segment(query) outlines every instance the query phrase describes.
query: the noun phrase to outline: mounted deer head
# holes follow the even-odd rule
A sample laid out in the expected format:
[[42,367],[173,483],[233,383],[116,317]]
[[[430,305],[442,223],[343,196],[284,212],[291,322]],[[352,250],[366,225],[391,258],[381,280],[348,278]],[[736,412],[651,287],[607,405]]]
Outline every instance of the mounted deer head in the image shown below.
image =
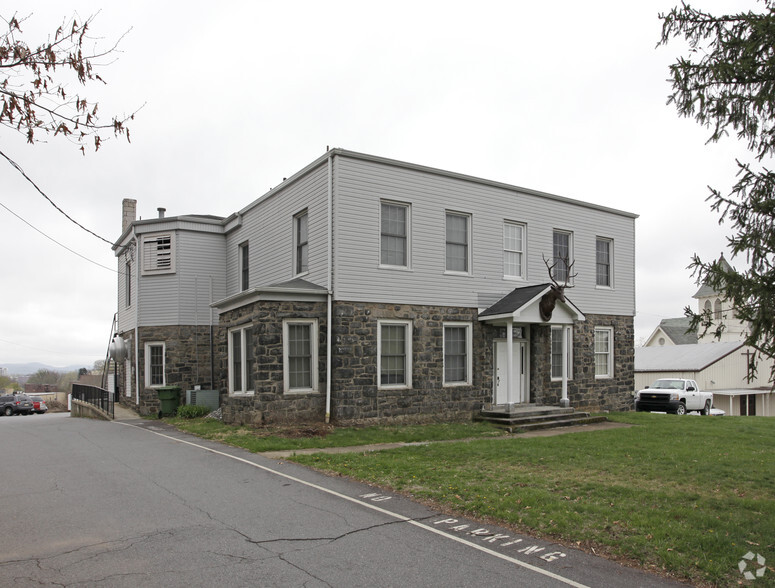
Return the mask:
[[[579,274],[576,273],[572,274],[572,269],[575,262],[569,263],[569,258],[557,258],[554,263],[550,265],[546,258],[542,255],[543,260],[547,268],[552,284],[550,291],[545,294],[541,299],[539,303],[539,313],[542,320],[546,322],[550,320],[557,301],[565,302],[565,289],[574,287],[569,282]],[[561,262],[567,273],[565,281],[562,285],[557,281],[554,275],[554,270]]]

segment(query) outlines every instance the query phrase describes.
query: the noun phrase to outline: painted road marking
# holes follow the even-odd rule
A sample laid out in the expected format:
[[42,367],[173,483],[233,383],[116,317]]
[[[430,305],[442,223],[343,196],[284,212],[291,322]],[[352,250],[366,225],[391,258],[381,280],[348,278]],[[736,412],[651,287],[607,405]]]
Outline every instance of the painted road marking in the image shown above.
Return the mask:
[[[120,422],[113,421],[120,425],[136,428],[170,440],[176,442],[181,443],[218,455],[232,459],[264,471],[306,486],[349,502],[357,504],[422,529],[475,549],[534,572],[577,588],[591,588],[583,584],[574,581],[547,570],[532,565],[515,557],[502,553],[491,548],[440,528],[409,518],[399,513],[393,512],[364,500],[359,497],[352,497],[319,485],[230,454],[189,441],[143,427],[126,422]],[[518,544],[521,540],[513,540],[511,544]],[[530,552],[535,554],[535,549]]]

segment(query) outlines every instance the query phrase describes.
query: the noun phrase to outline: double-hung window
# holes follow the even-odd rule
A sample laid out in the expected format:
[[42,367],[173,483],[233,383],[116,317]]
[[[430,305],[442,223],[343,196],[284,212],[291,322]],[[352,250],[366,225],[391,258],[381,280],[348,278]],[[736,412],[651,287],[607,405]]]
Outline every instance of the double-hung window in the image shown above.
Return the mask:
[[144,344],[145,358],[145,383],[146,387],[153,387],[164,386],[166,383],[165,346],[165,342],[149,342]]
[[613,241],[609,239],[597,237],[596,242],[596,285],[599,287],[607,287],[609,288],[613,286],[612,275],[611,271],[612,267]]
[[503,226],[503,257],[504,277],[523,279],[525,278],[525,266],[524,262],[525,254],[525,227],[523,224],[506,221]]
[[317,321],[313,319],[288,319],[283,322],[283,347],[284,389],[286,393],[311,393],[318,391],[318,376]]
[[412,379],[412,357],[411,353],[412,345],[411,337],[412,333],[411,321],[381,320],[378,324],[378,351],[377,355],[378,365],[379,388],[406,388],[411,387]]
[[247,241],[239,245],[239,259],[240,281],[240,289],[243,291],[249,289],[249,245]]
[[447,272],[468,274],[470,271],[471,260],[470,235],[471,215],[451,212],[446,212],[446,266],[445,268]]
[[252,324],[229,330],[228,347],[229,373],[229,393],[235,395],[244,395],[253,394],[255,390],[255,356]]
[[572,345],[572,328],[568,326],[553,326],[551,329],[551,380],[562,380],[563,372],[563,358],[562,347],[563,331],[565,331],[567,344],[567,362],[566,367],[568,379],[572,379],[573,352]]
[[472,348],[471,323],[454,323],[444,323],[443,355],[444,361],[443,371],[444,375],[443,385],[464,385],[471,384],[472,362]]
[[613,329],[609,327],[604,328],[596,328],[594,332],[594,344],[595,374],[595,378],[609,378],[613,377]]
[[309,252],[308,245],[308,213],[306,210],[294,216],[294,230],[295,244],[294,257],[295,275],[300,275],[308,272],[308,256]]
[[572,239],[572,233],[564,231],[556,230],[553,233],[553,263],[552,276],[558,283],[566,283],[570,280],[569,269],[573,262]]
[[380,250],[380,265],[405,268],[409,268],[409,232],[410,210],[409,205],[390,202],[382,202],[380,214],[381,237]]

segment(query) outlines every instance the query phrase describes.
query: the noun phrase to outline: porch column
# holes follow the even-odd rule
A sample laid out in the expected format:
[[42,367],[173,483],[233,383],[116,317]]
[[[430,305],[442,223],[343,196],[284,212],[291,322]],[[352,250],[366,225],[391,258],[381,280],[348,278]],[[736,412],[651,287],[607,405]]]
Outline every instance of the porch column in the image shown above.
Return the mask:
[[564,324],[562,327],[562,389],[561,406],[565,407],[569,407],[568,392],[567,388],[568,382],[568,329]]
[[513,404],[512,393],[513,371],[513,318],[509,318],[507,321],[506,332],[507,365],[506,375],[507,395],[507,402],[509,405]]

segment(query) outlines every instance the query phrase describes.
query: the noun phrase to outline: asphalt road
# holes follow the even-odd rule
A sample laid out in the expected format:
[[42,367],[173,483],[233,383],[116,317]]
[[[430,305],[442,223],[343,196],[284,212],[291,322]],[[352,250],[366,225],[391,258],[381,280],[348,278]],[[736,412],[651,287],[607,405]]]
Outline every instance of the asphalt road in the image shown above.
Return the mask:
[[0,586],[220,586],[402,586],[597,586],[658,587],[678,584],[568,548],[435,512],[408,499],[340,478],[329,477],[278,459],[274,460],[185,435],[157,421],[107,422],[74,418],[64,413],[0,418],[0,451],[3,455],[0,482]]

